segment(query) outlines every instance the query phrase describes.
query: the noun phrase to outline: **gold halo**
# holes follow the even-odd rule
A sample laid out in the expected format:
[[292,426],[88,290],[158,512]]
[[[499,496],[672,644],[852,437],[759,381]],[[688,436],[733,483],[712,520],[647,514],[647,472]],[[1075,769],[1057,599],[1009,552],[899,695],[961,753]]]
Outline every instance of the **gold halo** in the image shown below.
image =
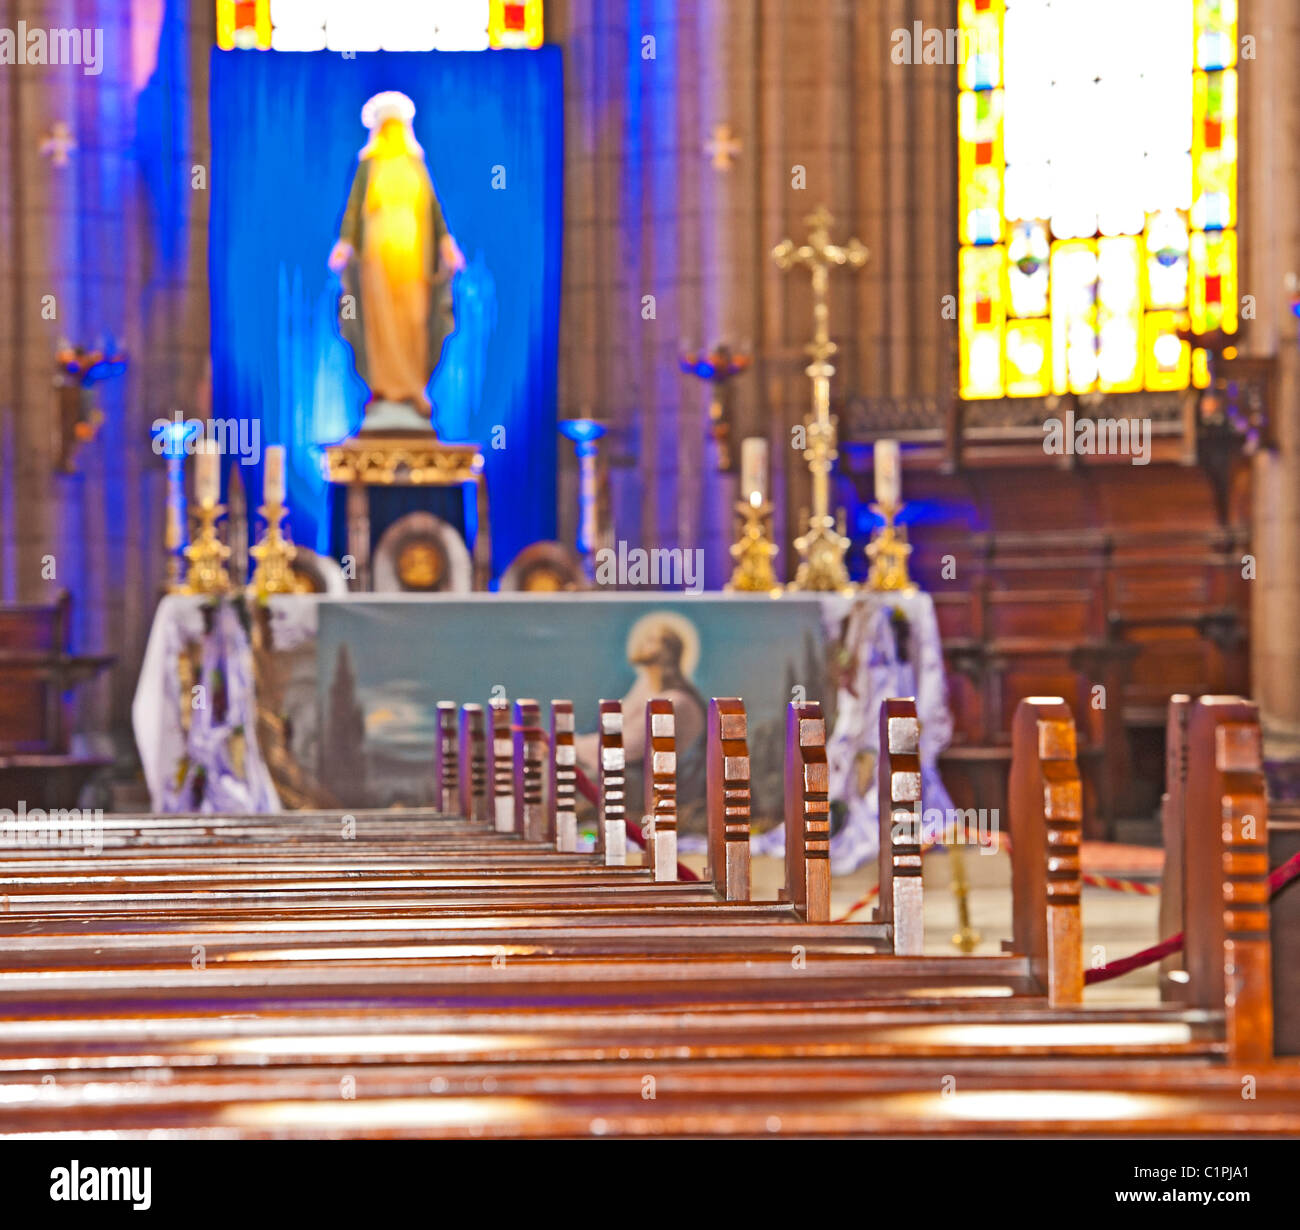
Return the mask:
[[682,673],[691,679],[698,664],[700,656],[700,638],[697,630],[690,620],[677,612],[666,610],[649,612],[636,621],[629,632],[625,646],[625,656],[631,662],[634,647],[642,634],[652,626],[666,626],[677,634],[683,645],[681,664]]

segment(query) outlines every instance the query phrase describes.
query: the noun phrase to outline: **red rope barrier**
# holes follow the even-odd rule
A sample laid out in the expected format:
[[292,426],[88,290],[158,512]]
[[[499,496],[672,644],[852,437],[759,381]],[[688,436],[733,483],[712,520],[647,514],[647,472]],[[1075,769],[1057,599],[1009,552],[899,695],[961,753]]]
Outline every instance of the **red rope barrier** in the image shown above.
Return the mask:
[[[1109,980],[1158,961],[1182,949],[1184,942],[1184,933],[1180,932],[1150,947],[1120,960],[1086,971],[1084,983],[1091,984]],[[1268,879],[1271,898],[1300,875],[1300,854],[1296,854],[1271,872]]]

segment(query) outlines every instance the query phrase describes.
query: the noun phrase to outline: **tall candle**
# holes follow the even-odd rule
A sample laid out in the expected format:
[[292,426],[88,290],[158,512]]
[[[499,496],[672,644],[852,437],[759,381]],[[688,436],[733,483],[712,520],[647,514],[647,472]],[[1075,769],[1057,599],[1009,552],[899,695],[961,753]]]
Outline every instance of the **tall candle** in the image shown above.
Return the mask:
[[[741,498],[751,503],[761,504],[766,497],[768,460],[768,445],[766,439],[761,437],[751,437],[743,439],[741,447]],[[752,498],[756,493],[759,497],[757,501]]]
[[263,500],[266,505],[283,505],[285,496],[285,448],[281,445],[269,445],[265,451],[264,490]]
[[875,502],[882,507],[897,508],[901,501],[901,464],[899,443],[895,440],[881,439],[875,443],[874,456]]
[[199,504],[215,504],[219,502],[220,484],[220,454],[215,442],[205,441],[197,445],[195,452],[196,478],[195,482],[196,498]]

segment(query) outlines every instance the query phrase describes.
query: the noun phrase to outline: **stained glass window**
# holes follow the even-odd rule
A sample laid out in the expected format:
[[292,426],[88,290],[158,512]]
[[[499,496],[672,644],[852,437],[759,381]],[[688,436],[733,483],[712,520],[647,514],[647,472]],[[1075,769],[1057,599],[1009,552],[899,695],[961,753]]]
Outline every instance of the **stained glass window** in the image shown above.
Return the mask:
[[962,57],[958,96],[961,394],[965,399],[1178,389],[1207,383],[1206,356],[1177,333],[1235,332],[1237,325],[1236,167],[1237,163],[1237,0],[959,0]]
[[289,51],[372,51],[483,50],[491,48],[534,48],[543,45],[543,0],[242,0],[217,0],[217,38],[220,48]]

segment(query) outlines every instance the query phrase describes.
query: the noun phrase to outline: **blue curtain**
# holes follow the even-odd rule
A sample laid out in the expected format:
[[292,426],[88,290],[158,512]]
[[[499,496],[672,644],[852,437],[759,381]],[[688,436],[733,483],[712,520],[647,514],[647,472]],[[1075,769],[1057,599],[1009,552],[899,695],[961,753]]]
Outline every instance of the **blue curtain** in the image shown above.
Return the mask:
[[[321,476],[321,447],[347,437],[360,422],[366,394],[336,323],[339,280],[326,268],[365,131],[360,121],[361,104],[380,90],[399,89],[416,102],[415,131],[426,155],[448,224],[469,263],[455,283],[457,327],[430,387],[440,437],[478,440],[484,447],[491,500],[494,573],[498,575],[525,544],[555,536],[556,370],[562,222],[562,80],[559,48],[523,52],[314,54],[213,51],[211,70],[212,137],[210,263],[214,417],[261,420],[261,444],[282,443],[289,449],[289,498],[294,538],[325,552],[329,546],[328,487]],[[243,473],[252,508],[260,504],[260,463]]]

